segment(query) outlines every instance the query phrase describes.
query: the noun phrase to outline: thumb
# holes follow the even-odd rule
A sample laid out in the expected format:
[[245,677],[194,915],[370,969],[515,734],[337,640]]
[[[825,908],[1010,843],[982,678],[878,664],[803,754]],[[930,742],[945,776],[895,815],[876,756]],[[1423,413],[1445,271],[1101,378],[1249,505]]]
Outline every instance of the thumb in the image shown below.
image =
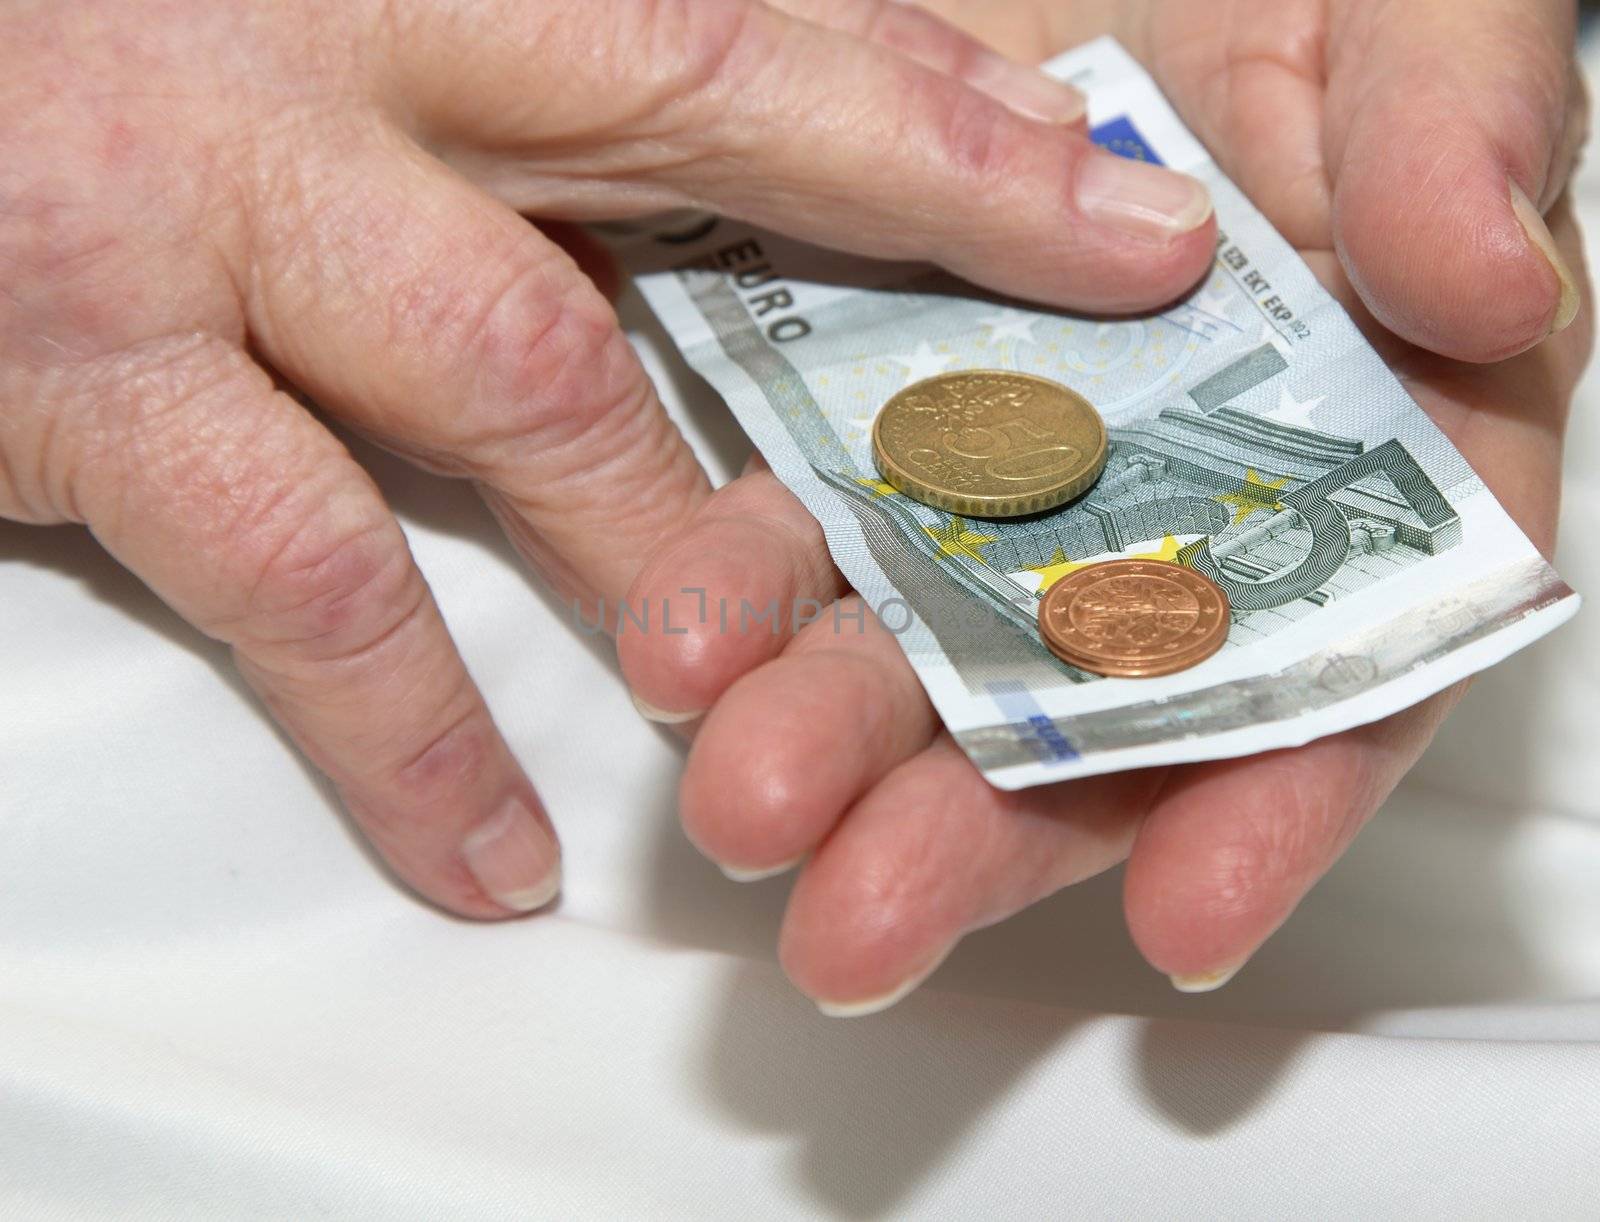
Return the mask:
[[1414,0],[1404,5],[1374,5],[1345,0],[1330,13],[1328,104],[1329,163],[1334,175],[1334,236],[1339,258],[1368,307],[1385,326],[1413,342],[1452,358],[1489,362],[1516,354],[1571,324],[1579,307],[1578,281],[1556,247],[1542,214],[1563,191],[1584,134],[1584,95],[1572,60],[1577,16],[1571,0]]

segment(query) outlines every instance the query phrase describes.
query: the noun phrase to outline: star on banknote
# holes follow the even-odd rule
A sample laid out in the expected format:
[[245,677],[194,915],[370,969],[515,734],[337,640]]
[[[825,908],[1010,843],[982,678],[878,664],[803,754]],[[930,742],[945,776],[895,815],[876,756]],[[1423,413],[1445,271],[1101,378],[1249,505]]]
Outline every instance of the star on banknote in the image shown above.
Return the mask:
[[912,353],[903,355],[891,355],[886,358],[904,367],[905,373],[905,385],[910,385],[948,370],[958,359],[953,355],[935,352],[927,340],[920,342]]
[[962,517],[952,516],[940,526],[924,526],[923,530],[933,539],[941,555],[952,557],[965,557],[983,563],[983,555],[979,549],[984,545],[995,542],[999,536],[983,534],[973,530]]
[[1236,525],[1258,512],[1265,510],[1274,511],[1281,510],[1284,505],[1271,494],[1286,487],[1288,480],[1286,476],[1275,480],[1266,480],[1253,469],[1247,469],[1244,479],[1237,490],[1220,494],[1214,498],[1218,503],[1232,507],[1233,513],[1231,524]]

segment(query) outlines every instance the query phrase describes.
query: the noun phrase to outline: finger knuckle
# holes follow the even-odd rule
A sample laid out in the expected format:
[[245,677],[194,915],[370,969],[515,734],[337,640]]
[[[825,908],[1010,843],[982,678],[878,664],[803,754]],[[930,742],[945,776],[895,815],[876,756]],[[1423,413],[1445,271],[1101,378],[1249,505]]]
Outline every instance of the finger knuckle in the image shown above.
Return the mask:
[[501,409],[510,417],[503,424],[511,436],[558,433],[573,407],[614,399],[613,387],[628,348],[609,305],[587,283],[571,283],[549,288],[536,267],[521,277],[494,303],[473,347],[489,392],[483,401],[490,412],[491,436]]
[[494,762],[500,740],[492,723],[465,683],[450,694],[433,719],[409,732],[392,733],[375,751],[381,787],[391,800],[364,805],[361,812],[368,829],[392,839],[406,837],[417,825],[437,818],[438,812],[458,807],[463,793],[471,790]]
[[485,297],[480,289],[462,285],[456,305],[443,305],[444,313],[457,319],[456,326],[433,330],[449,348],[447,359],[464,368],[472,392],[456,411],[440,415],[433,443],[475,468],[484,460],[495,460],[507,445],[533,442],[552,447],[586,431],[618,404],[638,396],[642,379],[632,352],[607,301],[588,283],[550,264],[555,255],[522,256],[503,284]]
[[669,96],[686,99],[717,92],[750,77],[776,48],[768,23],[758,21],[759,8],[742,0],[651,0],[643,6],[641,26],[650,58],[641,62],[631,48],[628,62],[667,65]]
[[864,36],[959,79],[964,79],[989,56],[980,43],[968,38],[930,12],[891,0],[870,0],[865,5]]
[[[734,104],[746,94],[773,100],[793,96],[788,79],[807,68],[793,52],[795,26],[763,5],[740,0],[651,0],[634,8],[647,14],[642,23],[624,23],[634,34],[627,46],[617,46],[615,71],[634,81],[627,131],[652,138],[655,176],[660,185],[681,190],[692,178],[700,187],[728,175],[767,138],[761,123],[728,121],[749,108]],[[641,63],[648,75],[640,78]]]
[[431,604],[397,526],[382,513],[329,511],[325,505],[321,511],[290,510],[287,514],[295,523],[286,530],[251,529],[233,546],[234,563],[248,590],[233,643],[245,647],[271,667],[289,671],[311,666],[367,667],[392,665],[388,652],[403,653],[413,645],[405,629],[417,625]]
[[481,709],[474,707],[425,736],[425,743],[408,758],[402,760],[394,770],[401,791],[425,800],[436,795],[453,793],[479,776],[494,755],[498,734]]
[[981,189],[1009,181],[1017,175],[1022,149],[1015,122],[1002,106],[975,90],[956,87],[948,79],[932,74],[909,76],[910,86],[901,92],[908,127],[915,126],[923,115],[930,125],[937,153],[957,174]]

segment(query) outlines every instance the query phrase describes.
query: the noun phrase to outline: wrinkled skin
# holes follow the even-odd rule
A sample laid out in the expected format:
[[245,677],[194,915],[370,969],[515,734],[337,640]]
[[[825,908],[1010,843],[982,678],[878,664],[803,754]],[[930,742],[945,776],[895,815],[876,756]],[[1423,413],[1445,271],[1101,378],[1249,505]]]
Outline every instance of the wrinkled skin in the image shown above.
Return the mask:
[[[888,8],[871,30],[849,32],[832,3],[740,0],[6,0],[0,44],[0,517],[36,524],[79,523],[196,627],[231,646],[241,670],[397,872],[421,893],[459,914],[490,918],[540,907],[560,886],[558,842],[531,785],[498,732],[376,487],[299,398],[430,470],[474,481],[523,554],[565,594],[617,603],[647,557],[710,493],[703,475],[664,414],[603,293],[568,252],[517,214],[588,221],[683,206],[710,207],[865,254],[935,260],[998,288],[1085,307],[1139,309],[1172,297],[1203,273],[1215,235],[1203,189],[1187,178],[1125,165],[1087,142],[1081,97],[908,9]],[[1171,223],[1129,224],[1128,189],[1161,194]],[[907,25],[940,33],[909,55],[890,49]]]
[[[1294,749],[1244,759],[1129,773],[1005,794],[988,786],[942,730],[909,665],[888,632],[834,633],[827,615],[791,639],[711,634],[620,641],[626,677],[649,707],[681,711],[694,740],[682,789],[681,816],[691,840],[740,879],[802,863],[781,930],[780,955],[793,981],[832,1013],[867,1013],[902,996],[936,966],[962,936],[1124,860],[1126,921],[1141,952],[1183,989],[1215,987],[1240,967],[1326,872],[1420,754],[1462,692],[1455,688],[1391,719]],[[1544,0],[1328,0],[1145,0],[931,0],[929,5],[1020,59],[1036,61],[1092,35],[1113,31],[1143,60],[1225,169],[1274,220],[1541,550],[1554,546],[1563,433],[1572,391],[1592,346],[1580,241],[1562,194],[1585,133],[1586,105],[1572,59],[1573,6]],[[682,588],[764,605],[773,598],[855,599],[828,559],[819,528],[760,465],[708,501],[680,542],[647,566],[630,597],[669,602],[680,624],[692,618]],[[1546,214],[1561,270],[1536,249],[1510,198],[1507,176]]]
[[[1177,178],[1130,180],[1084,139],[1081,102],[917,9],[873,0],[240,0],[9,0],[0,52],[0,516],[32,524],[81,523],[181,615],[232,648],[242,671],[404,881],[451,912],[492,919],[542,906],[559,886],[559,848],[532,786],[498,733],[376,488],[305,402],[434,472],[473,480],[524,556],[566,596],[640,599],[694,584],[752,599],[847,596],[813,522],[761,471],[713,496],[617,328],[583,242],[520,219],[591,220],[702,206],[866,255],[933,260],[995,289],[1082,311],[1151,308],[1188,289],[1210,264],[1216,228]],[[799,986],[822,1001],[878,1003],[919,979],[962,934],[1129,855],[1128,912],[1137,941],[1161,971],[1199,977],[1236,966],[1284,917],[1419,753],[1450,702],[1444,697],[1385,724],[1260,759],[999,795],[947,743],[897,648],[881,633],[848,645],[807,634],[789,643],[737,636],[625,641],[625,674],[648,704],[705,717],[683,782],[683,821],[694,840],[726,866],[761,870],[807,854],[785,924],[781,956]],[[1573,270],[1577,239],[1559,198],[1581,127],[1568,6],[1544,0],[1212,4],[941,0],[947,15],[1024,60],[1112,27],[1143,57],[1225,165],[1299,245],[1541,546],[1552,539],[1562,419],[1589,342],[1586,313],[1564,332],[1563,278],[1510,206],[1507,173],[1543,208]]]

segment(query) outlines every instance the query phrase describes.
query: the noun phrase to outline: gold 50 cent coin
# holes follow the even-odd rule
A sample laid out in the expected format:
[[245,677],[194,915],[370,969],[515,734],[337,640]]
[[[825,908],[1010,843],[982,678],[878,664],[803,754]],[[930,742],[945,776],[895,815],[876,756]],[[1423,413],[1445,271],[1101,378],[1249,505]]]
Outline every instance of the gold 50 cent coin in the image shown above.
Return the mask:
[[1127,559],[1103,562],[1074,571],[1051,585],[1040,604],[1039,625],[1043,641],[1059,658],[1086,671],[1114,677],[1157,677],[1188,669],[1214,654],[1228,638],[1231,611],[1225,592],[1206,576],[1179,565],[1161,561]]
[[947,512],[974,517],[1014,517],[1047,511],[1080,496],[1094,484],[1106,464],[1107,435],[1103,420],[1087,399],[1045,378],[999,370],[969,370],[938,375],[905,388],[887,401],[873,425],[874,456],[884,480],[909,497]]

